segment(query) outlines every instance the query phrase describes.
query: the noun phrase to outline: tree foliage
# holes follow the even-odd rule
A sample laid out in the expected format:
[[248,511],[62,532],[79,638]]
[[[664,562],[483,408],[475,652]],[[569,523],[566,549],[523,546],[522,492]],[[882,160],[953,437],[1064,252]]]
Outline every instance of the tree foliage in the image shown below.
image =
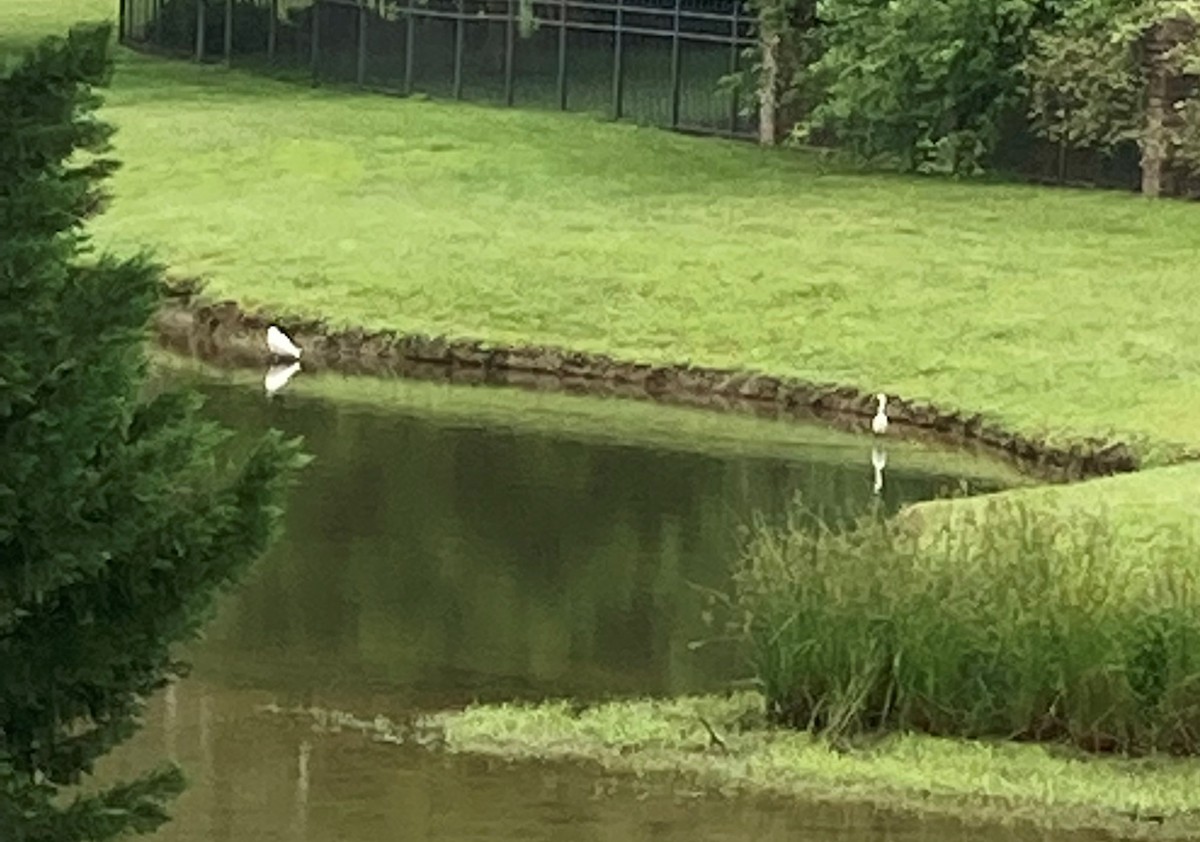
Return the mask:
[[[1108,150],[1133,141],[1143,149],[1143,187],[1159,184],[1155,173],[1165,164],[1177,172],[1200,173],[1200,40],[1196,36],[1200,0],[818,0],[811,26],[804,31],[799,60],[777,102],[797,97],[807,105],[792,134],[796,139],[833,143],[863,158],[884,160],[910,170],[970,174],[984,169],[1006,133],[1036,134],[1060,145]],[[784,42],[795,34],[789,16],[802,0],[755,0],[761,32],[783,32]],[[1147,56],[1147,43],[1166,32],[1174,46],[1162,55]]]
[[[1083,0],[1071,6],[1059,24],[1037,35],[1027,65],[1030,92],[1029,113],[1035,129],[1045,137],[1068,146],[1109,150],[1123,142],[1134,141],[1144,145],[1147,127],[1148,77],[1144,45],[1146,36],[1156,24],[1173,19],[1200,20],[1200,3],[1195,0]],[[1193,88],[1174,105],[1175,114],[1166,127],[1169,159],[1186,170],[1200,170],[1200,106]],[[1200,42],[1188,38],[1162,56],[1164,71],[1179,78],[1200,71]]]
[[812,107],[812,92],[800,84],[803,70],[816,60],[821,46],[816,18],[817,0],[747,0],[756,18],[759,38],[758,46],[745,52],[743,57],[749,59],[747,68],[726,78],[735,87],[748,89],[761,114],[769,110],[772,124],[777,124],[764,140],[772,144],[791,127],[784,124],[790,117],[792,124]]
[[168,768],[94,794],[69,796],[98,759],[132,734],[145,698],[185,668],[171,657],[171,645],[194,636],[219,589],[229,585],[266,548],[277,526],[284,487],[302,461],[297,443],[271,433],[235,462],[225,432],[196,418],[197,398],[173,391],[146,398],[148,326],[159,299],[161,268],[144,255],[124,259],[94,251],[82,227],[102,207],[100,184],[117,166],[107,154],[113,129],[97,117],[98,97],[92,89],[110,80],[110,25],[74,28],[66,38],[48,38],[0,74],[0,828],[5,842],[108,840],[128,831],[148,831],[164,821],[166,801],[182,786],[179,771]]
[[1003,117],[1022,102],[1022,66],[1034,28],[1056,14],[1056,5],[1047,0],[822,0],[818,9],[824,48],[820,58],[801,73],[801,84],[822,91],[821,101],[799,128],[801,137],[819,129],[833,134],[841,144],[863,157],[888,157],[898,160],[904,168],[925,171],[974,172],[980,168],[997,142]]

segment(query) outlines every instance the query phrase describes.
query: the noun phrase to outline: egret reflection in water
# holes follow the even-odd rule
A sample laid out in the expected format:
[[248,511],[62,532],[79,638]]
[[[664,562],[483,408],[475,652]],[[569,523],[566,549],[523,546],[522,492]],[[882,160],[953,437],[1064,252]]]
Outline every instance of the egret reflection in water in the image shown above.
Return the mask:
[[264,377],[264,387],[266,394],[270,396],[281,390],[301,368],[301,364],[297,361],[287,365],[276,365],[269,368]]
[[875,494],[879,494],[882,490],[883,484],[883,473],[887,463],[887,456],[886,451],[878,447],[872,447],[871,460],[874,471],[874,483],[873,490]]

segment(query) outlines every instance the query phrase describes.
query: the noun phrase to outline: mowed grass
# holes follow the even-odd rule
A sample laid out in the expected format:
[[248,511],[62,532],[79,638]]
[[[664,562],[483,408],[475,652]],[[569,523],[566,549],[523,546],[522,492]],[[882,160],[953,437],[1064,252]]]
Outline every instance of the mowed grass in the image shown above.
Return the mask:
[[[100,245],[124,251],[150,246],[179,274],[205,277],[212,294],[287,313],[327,316],[337,323],[522,342],[547,342],[641,359],[746,367],[855,385],[974,412],[1016,431],[1062,441],[1096,434],[1133,442],[1150,465],[1171,461],[1200,445],[1200,311],[1193,306],[1200,209],[1183,202],[1149,202],[1132,195],[859,173],[806,154],[767,152],[748,145],[684,137],[585,117],[402,99],[296,86],[214,67],[122,53],[104,116],[119,126],[115,152],[126,164],[114,180],[116,203],[94,226]],[[86,0],[31,6],[22,0],[0,0],[0,43],[10,46],[65,28],[76,18],[115,15],[115,2]],[[1191,469],[1172,475],[1181,499],[1198,484]]]
[[[116,204],[94,227],[101,244],[123,250],[152,246],[177,273],[206,277],[214,294],[289,313],[323,314],[341,323],[516,341],[549,342],[643,359],[743,366],[846,383],[980,412],[1013,429],[1061,438],[1104,434],[1140,443],[1158,460],[1200,443],[1200,311],[1193,307],[1200,210],[1185,202],[1147,202],[1133,195],[863,174],[823,166],[817,158],[560,115],[308,89],[220,69],[124,54],[105,115],[120,127],[115,150],[126,164],[115,180]],[[110,4],[78,0],[31,14],[24,0],[0,0],[0,30],[60,31],[89,7],[107,13]]]
[[140,61],[127,64],[122,79],[147,83],[117,88],[106,114],[121,127],[116,149],[127,165],[115,180],[117,203],[95,228],[102,242],[118,249],[153,246],[178,273],[208,278],[212,293],[278,311],[330,316],[335,322],[517,342],[544,342],[645,360],[748,367],[833,381],[979,411],[1015,430],[1049,436],[1106,435],[1128,440],[1148,436],[1163,447],[1200,444],[1199,311],[1180,305],[1194,299],[1197,208],[1180,203],[1151,203],[1123,195],[928,181],[823,171],[814,159],[573,117],[308,90],[221,72]]

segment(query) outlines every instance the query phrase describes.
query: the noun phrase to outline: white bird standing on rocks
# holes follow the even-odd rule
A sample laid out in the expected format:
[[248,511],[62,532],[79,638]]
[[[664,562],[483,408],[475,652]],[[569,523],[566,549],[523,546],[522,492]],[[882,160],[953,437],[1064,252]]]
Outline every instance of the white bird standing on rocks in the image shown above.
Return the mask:
[[270,325],[267,330],[266,342],[269,352],[277,357],[294,360],[298,360],[301,355],[301,351],[284,332],[274,325]]
[[881,393],[877,395],[878,403],[878,410],[872,421],[871,428],[873,433],[880,436],[886,432],[888,425],[888,418],[886,414],[886,406],[887,398],[886,394]]

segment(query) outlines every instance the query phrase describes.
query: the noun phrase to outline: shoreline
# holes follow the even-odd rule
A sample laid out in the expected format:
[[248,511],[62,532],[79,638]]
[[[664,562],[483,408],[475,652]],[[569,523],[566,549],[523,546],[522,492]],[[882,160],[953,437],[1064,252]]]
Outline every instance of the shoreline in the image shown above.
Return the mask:
[[[197,281],[170,282],[155,321],[156,338],[162,346],[186,354],[235,366],[266,365],[271,361],[262,338],[267,325],[278,324],[303,350],[302,365],[315,371],[330,370],[350,374],[404,377],[638,399],[790,420],[818,420],[846,430],[866,431],[875,410],[875,396],[852,387],[773,376],[759,372],[686,365],[655,365],[550,346],[492,344],[477,340],[358,329],[334,330],[324,320],[242,310],[235,300],[212,301],[202,296]],[[1062,447],[1006,431],[983,420],[980,414],[965,414],[888,395],[890,429],[900,431],[903,438],[971,449],[1016,464],[1022,471],[1050,482],[1064,482],[1138,471],[1140,461],[1126,443],[1087,439]]]
[[1026,828],[1033,832],[1104,833],[1117,838],[1188,839],[1200,835],[1200,814],[1188,800],[1200,780],[1200,766],[1195,760],[1129,759],[1086,756],[1061,746],[892,734],[849,748],[833,748],[805,732],[767,728],[762,721],[761,697],[752,691],[732,694],[612,701],[589,705],[557,700],[532,704],[512,703],[473,705],[463,709],[413,715],[402,721],[316,708],[261,707],[263,713],[307,719],[318,732],[354,731],[380,742],[429,751],[491,758],[505,762],[582,763],[641,785],[680,783],[722,797],[779,797],[803,801],[866,806],[924,817],[954,818],[970,824]]

